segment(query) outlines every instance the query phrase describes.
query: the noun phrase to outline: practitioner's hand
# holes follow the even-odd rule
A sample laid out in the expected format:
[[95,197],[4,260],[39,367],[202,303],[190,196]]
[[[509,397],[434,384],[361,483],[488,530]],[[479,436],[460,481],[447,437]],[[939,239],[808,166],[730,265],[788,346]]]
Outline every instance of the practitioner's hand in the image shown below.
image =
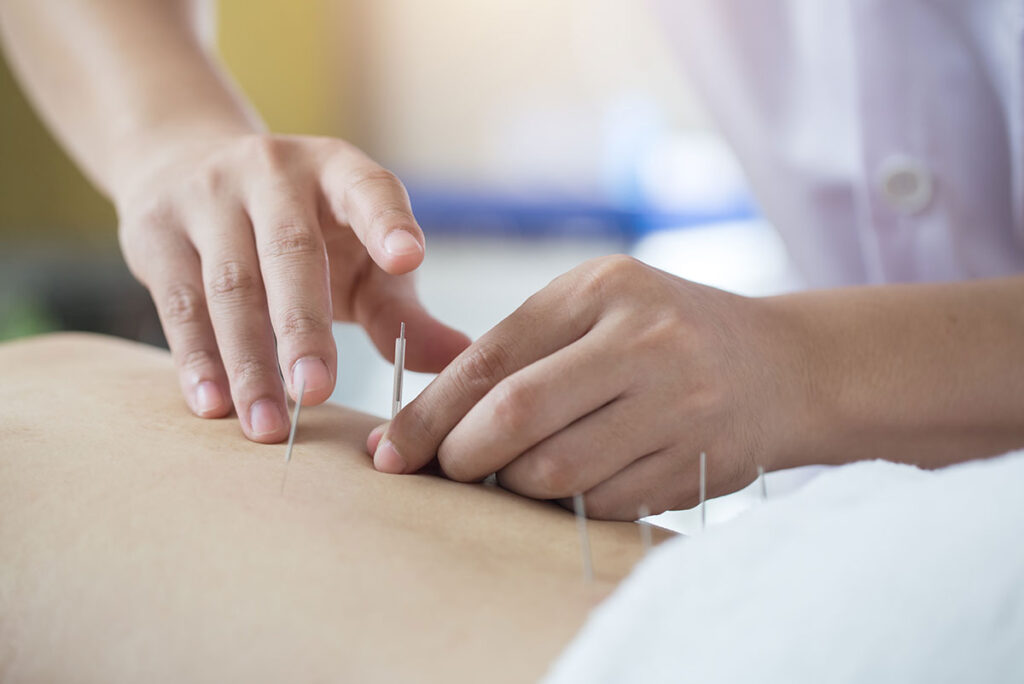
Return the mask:
[[642,505],[654,513],[694,505],[698,498],[698,453],[708,452],[708,495],[719,495],[742,487],[754,478],[758,463],[771,467],[776,455],[793,448],[789,440],[803,431],[793,417],[805,415],[804,361],[788,325],[768,300],[748,299],[682,280],[623,256],[593,260],[560,277],[457,357],[387,428],[374,431],[367,443],[379,471],[412,473],[436,457],[449,478],[471,482],[496,472],[503,487],[533,498],[563,500],[576,493],[585,493],[588,514],[598,518],[635,519]]
[[224,417],[235,405],[244,434],[257,442],[278,442],[288,434],[288,419],[280,376],[295,399],[301,378],[305,378],[305,405],[327,400],[336,382],[336,350],[331,331],[332,319],[362,323],[379,350],[390,359],[401,320],[418,332],[408,346],[407,363],[414,370],[439,371],[469,343],[467,338],[430,317],[417,300],[410,273],[424,257],[424,237],[412,214],[407,194],[397,178],[347,143],[335,139],[252,135],[225,136],[166,146],[166,153],[146,156],[148,168],[133,172],[117,193],[121,244],[132,273],[150,290],[179,372],[182,391],[193,412],[202,417]]

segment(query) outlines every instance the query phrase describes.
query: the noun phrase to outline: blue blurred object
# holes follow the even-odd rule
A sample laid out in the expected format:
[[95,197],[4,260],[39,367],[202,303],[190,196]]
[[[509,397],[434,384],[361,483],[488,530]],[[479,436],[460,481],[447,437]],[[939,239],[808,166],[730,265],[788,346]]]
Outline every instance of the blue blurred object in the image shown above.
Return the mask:
[[423,229],[433,235],[476,236],[563,237],[614,237],[635,240],[653,231],[750,219],[758,215],[749,196],[738,197],[735,201],[715,208],[675,209],[661,209],[651,206],[621,207],[609,202],[516,196],[512,195],[458,192],[446,189],[415,185],[409,188],[413,209]]
[[666,124],[657,104],[641,97],[626,97],[606,111],[604,133],[598,143],[601,147],[600,182],[595,188],[582,179],[576,185],[556,175],[546,179],[544,168],[539,168],[536,182],[523,180],[522,169],[511,185],[500,183],[490,186],[441,186],[412,178],[410,194],[416,214],[424,228],[435,234],[466,236],[567,237],[609,237],[634,241],[652,232],[750,220],[758,215],[743,172],[731,150],[717,134],[702,130],[674,130]]

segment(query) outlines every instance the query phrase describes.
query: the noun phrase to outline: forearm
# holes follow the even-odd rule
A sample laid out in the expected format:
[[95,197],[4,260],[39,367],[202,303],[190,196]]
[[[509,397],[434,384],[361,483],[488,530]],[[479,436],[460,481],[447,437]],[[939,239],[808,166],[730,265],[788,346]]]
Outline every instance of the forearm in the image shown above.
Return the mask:
[[801,355],[808,394],[806,432],[808,440],[791,458],[775,465],[781,468],[809,461],[838,463],[877,457],[934,467],[978,457],[993,455],[1024,445],[1024,277],[1014,278],[947,284],[878,287],[794,294],[766,302],[793,325],[792,348]]
[[163,143],[187,134],[192,138],[222,133],[258,130],[263,126],[220,68],[212,52],[212,6],[201,0],[66,0],[59,3],[9,0],[0,4],[0,29],[10,62],[42,116],[76,161],[102,190],[113,197]]

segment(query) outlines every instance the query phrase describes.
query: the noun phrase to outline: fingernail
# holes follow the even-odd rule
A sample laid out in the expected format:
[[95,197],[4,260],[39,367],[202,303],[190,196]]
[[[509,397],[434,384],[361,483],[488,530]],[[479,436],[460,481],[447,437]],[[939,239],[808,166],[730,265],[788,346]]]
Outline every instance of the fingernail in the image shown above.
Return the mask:
[[200,415],[204,415],[216,412],[222,408],[224,401],[223,396],[218,386],[213,381],[202,381],[196,388],[195,392],[196,410]]
[[374,453],[377,447],[385,429],[386,425],[380,425],[372,430],[367,437],[367,447],[369,453]]
[[284,424],[280,411],[273,401],[266,399],[255,402],[250,409],[250,426],[252,433],[256,436],[262,436],[278,432],[283,428]]
[[293,365],[292,376],[292,386],[296,394],[303,379],[305,383],[304,390],[307,393],[316,392],[330,388],[331,380],[330,373],[326,365],[320,358],[308,357],[299,360]]
[[378,447],[374,455],[374,467],[379,471],[389,473],[399,474],[404,472],[407,466],[406,462],[398,452],[390,440],[384,440]]
[[398,229],[394,230],[385,237],[384,244],[385,249],[389,254],[394,256],[422,252],[422,247],[418,241],[408,232],[404,230]]

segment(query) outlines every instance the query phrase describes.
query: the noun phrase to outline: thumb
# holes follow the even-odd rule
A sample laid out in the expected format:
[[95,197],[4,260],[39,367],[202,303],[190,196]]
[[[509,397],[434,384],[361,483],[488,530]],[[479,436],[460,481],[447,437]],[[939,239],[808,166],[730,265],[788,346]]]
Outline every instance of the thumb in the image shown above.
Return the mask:
[[399,336],[401,323],[406,323],[406,365],[409,370],[420,372],[439,372],[470,344],[471,340],[464,334],[446,325],[432,316],[422,305],[417,296],[410,276],[391,276],[378,272],[367,285],[356,311],[357,320],[364,328],[381,355],[390,361],[394,360],[395,339]]

